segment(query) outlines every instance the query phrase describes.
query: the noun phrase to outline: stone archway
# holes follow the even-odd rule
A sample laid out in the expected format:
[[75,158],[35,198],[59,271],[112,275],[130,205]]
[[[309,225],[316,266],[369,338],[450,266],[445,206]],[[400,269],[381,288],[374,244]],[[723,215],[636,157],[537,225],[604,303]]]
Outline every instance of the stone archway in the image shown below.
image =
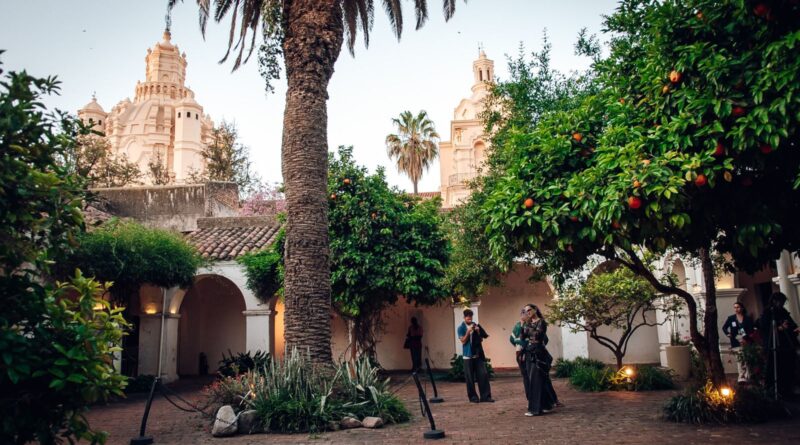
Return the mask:
[[[229,279],[220,275],[208,274],[196,276],[195,280],[175,309],[179,313],[177,372],[180,376],[199,375],[205,372],[213,374],[216,370],[223,354],[246,352],[246,317],[244,313],[246,309],[245,299],[240,289]],[[205,355],[208,369],[201,369],[201,354]]]

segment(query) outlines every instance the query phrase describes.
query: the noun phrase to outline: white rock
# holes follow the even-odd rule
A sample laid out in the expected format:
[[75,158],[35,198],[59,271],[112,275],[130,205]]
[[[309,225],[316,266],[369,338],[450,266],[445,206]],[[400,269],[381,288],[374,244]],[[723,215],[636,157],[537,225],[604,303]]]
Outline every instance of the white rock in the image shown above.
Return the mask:
[[362,427],[362,422],[355,418],[351,417],[344,417],[340,423],[340,424],[343,429],[347,429],[358,428]]
[[368,428],[378,428],[382,427],[384,424],[384,420],[378,417],[365,417],[362,421],[362,423],[363,427]]
[[233,409],[230,405],[225,405],[218,410],[212,430],[212,435],[215,437],[223,437],[235,435],[237,431],[238,427],[237,417]]

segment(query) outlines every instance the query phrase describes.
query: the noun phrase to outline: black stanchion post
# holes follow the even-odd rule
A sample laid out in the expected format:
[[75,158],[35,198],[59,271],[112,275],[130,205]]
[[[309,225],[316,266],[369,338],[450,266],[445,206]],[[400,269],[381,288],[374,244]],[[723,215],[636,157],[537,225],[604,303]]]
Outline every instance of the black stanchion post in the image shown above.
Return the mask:
[[429,359],[425,357],[425,361],[428,373],[433,388],[434,394],[433,398],[428,399],[430,403],[440,403],[445,402],[443,398],[438,396],[438,392],[435,381],[430,364]]
[[152,384],[147,401],[140,428],[139,437],[132,438],[129,445],[151,445],[155,440],[150,436],[145,436],[147,422],[156,386],[159,384],[159,377],[155,377]]
[[440,439],[445,437],[445,433],[444,430],[437,430],[435,424],[426,396],[418,377],[417,373],[413,371],[412,376],[417,387],[420,399],[424,407],[431,429],[428,431],[424,432],[423,437],[426,439]]

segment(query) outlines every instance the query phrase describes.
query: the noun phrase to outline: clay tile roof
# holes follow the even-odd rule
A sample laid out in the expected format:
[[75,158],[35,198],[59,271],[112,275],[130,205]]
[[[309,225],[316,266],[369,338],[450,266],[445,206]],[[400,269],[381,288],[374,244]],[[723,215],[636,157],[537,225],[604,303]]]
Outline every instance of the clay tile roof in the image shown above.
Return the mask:
[[204,257],[216,261],[233,260],[249,252],[260,250],[270,245],[274,240],[280,227],[279,223],[272,217],[257,216],[249,217],[223,217],[199,218],[197,223],[198,229],[187,235],[187,241],[196,247]]
[[433,191],[431,192],[420,192],[416,195],[423,199],[429,199],[441,196],[439,191]]

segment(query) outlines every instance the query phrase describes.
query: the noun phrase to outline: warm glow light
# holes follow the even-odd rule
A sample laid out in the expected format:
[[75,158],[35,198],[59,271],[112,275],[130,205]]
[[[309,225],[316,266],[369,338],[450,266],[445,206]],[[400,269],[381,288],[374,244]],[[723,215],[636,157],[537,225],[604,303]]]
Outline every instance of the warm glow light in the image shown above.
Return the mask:
[[625,375],[629,377],[632,377],[634,373],[634,370],[630,367],[626,367],[624,370]]
[[145,313],[149,315],[152,315],[157,313],[157,310],[155,305],[153,304],[148,304],[145,308]]
[[733,393],[731,389],[727,387],[724,387],[720,389],[720,392],[723,397],[730,397],[732,394]]

